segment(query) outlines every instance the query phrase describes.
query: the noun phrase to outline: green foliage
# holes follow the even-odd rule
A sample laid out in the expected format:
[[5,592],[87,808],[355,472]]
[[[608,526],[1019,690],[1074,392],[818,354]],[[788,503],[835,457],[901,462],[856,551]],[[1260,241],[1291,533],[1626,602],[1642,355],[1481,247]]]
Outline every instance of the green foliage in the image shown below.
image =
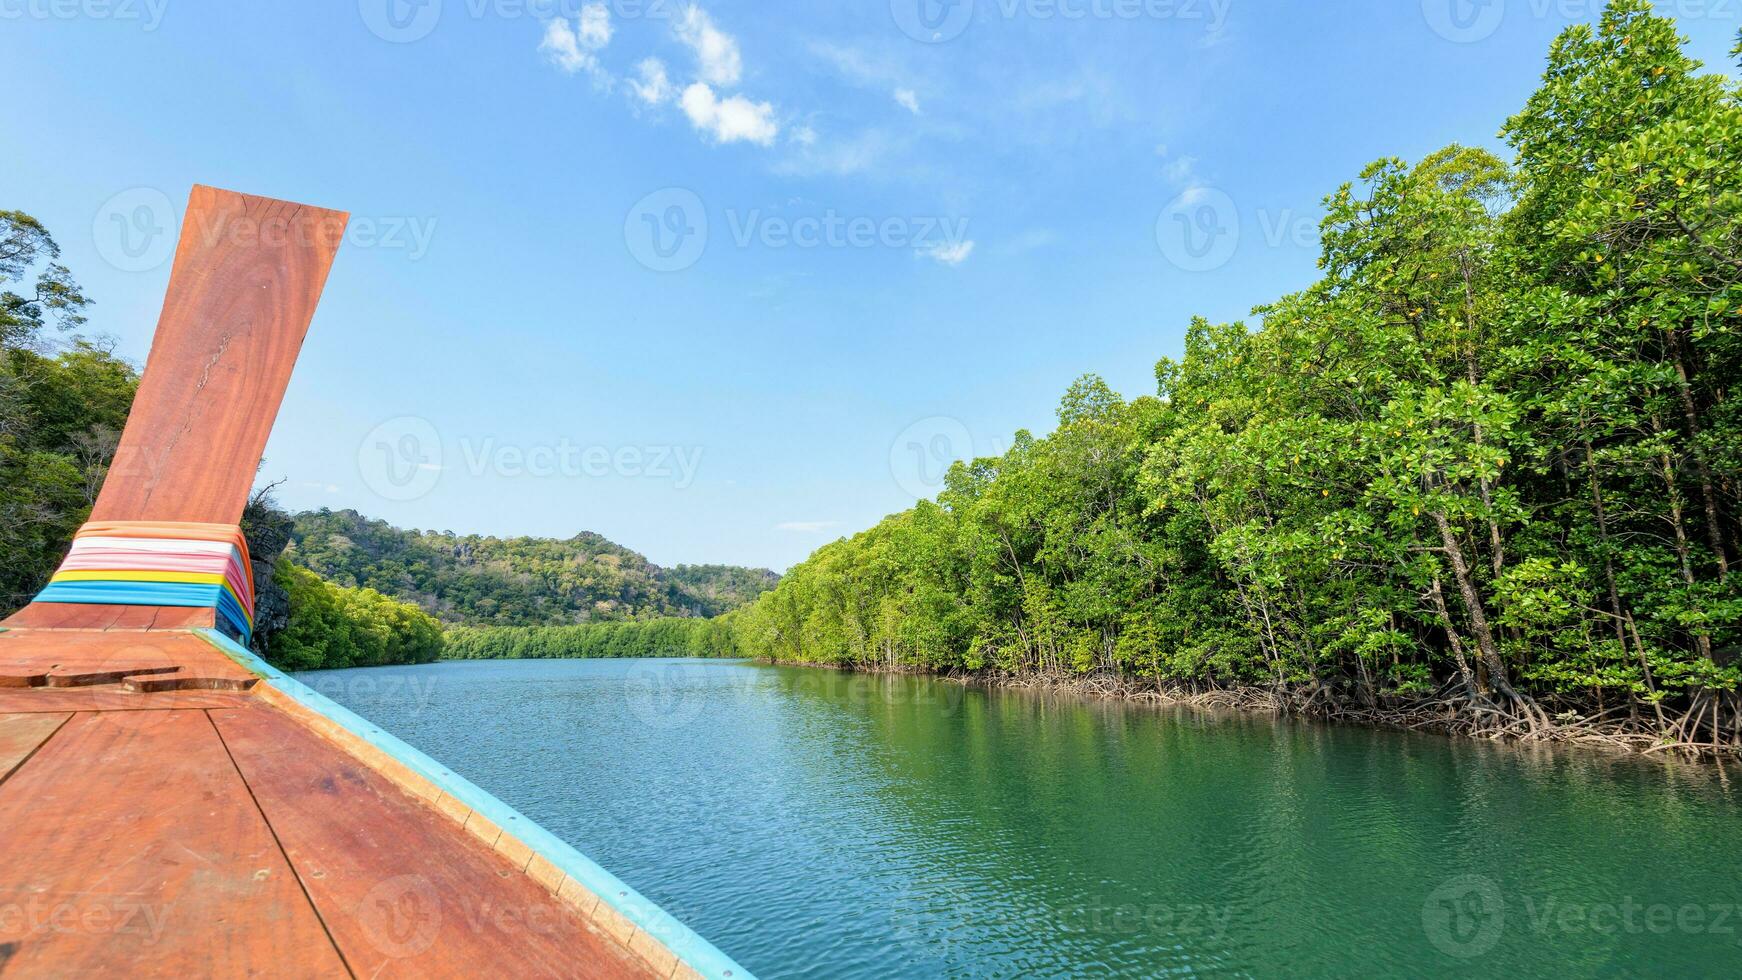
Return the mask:
[[290,611],[287,624],[267,640],[265,655],[270,663],[288,670],[305,670],[434,662],[442,653],[444,641],[440,622],[412,605],[391,599],[371,589],[346,588],[324,581],[312,573],[280,560],[275,570],[275,583],[287,593]]
[[725,566],[682,566],[668,571],[594,533],[583,533],[566,540],[461,536],[448,532],[402,530],[349,511],[322,510],[297,514],[287,558],[337,584],[371,588],[419,606],[451,625],[535,626],[667,617],[710,617],[730,611],[772,587],[777,577],[772,572]]
[[1108,671],[1194,685],[1306,685],[1352,691],[1367,699],[1455,690],[1530,694],[1579,707],[1682,700],[1740,686],[1733,651],[1741,639],[1742,409],[1733,394],[1742,369],[1742,96],[1723,76],[1698,74],[1673,26],[1641,0],[1614,0],[1596,27],[1572,27],[1554,44],[1542,87],[1504,130],[1518,157],[1512,167],[1483,150],[1452,146],[1414,164],[1382,159],[1326,199],[1320,282],[1257,310],[1263,325],[1192,323],[1182,359],[1157,365],[1158,397],[1123,401],[1092,376],[1069,389],[1051,436],[1018,435],[1005,455],[957,464],[940,496],[815,553],[732,621],[744,654],[827,665],[1073,675]]
[[504,659],[698,657],[737,657],[728,616],[714,619],[675,618],[544,627],[457,627],[448,632],[443,659]]
[[86,322],[82,311],[89,305],[67,268],[57,263],[59,248],[37,219],[18,211],[0,211],[0,558],[0,615],[27,603],[51,575],[90,508],[105,475],[137,383],[135,371],[107,350],[75,337],[62,343],[44,335],[47,328],[72,329]]

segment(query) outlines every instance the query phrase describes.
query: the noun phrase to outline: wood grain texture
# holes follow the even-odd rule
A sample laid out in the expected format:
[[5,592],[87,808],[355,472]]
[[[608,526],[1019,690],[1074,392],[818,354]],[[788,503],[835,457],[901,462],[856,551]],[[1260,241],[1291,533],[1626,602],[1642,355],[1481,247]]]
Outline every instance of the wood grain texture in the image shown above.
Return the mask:
[[277,709],[261,705],[210,714],[340,949],[357,976],[647,977],[647,969],[485,844]]
[[32,603],[3,622],[8,629],[147,630],[182,630],[215,627],[217,613],[213,607],[196,607],[122,606],[66,603]]
[[237,524],[298,354],[347,223],[347,214],[196,185],[190,194],[165,301],[142,379],[112,465],[90,520],[185,521]]
[[252,693],[200,690],[157,693],[131,693],[115,686],[80,689],[0,689],[0,713],[54,713],[100,711],[134,711],[199,710],[246,706],[252,702]]
[[206,714],[198,711],[92,713],[76,715],[0,787],[0,901],[26,913],[0,918],[0,972],[10,976],[347,976],[344,967]]
[[255,676],[198,635],[180,632],[89,631],[12,629],[0,634],[0,676],[25,673],[70,675],[66,686],[78,685],[70,676],[79,673],[142,671],[155,668],[242,682],[252,680]]
[[22,712],[132,710],[178,707],[227,707],[238,703],[239,694],[213,698],[196,697],[169,701],[170,694],[245,692],[256,686],[259,679],[200,637],[189,633],[12,629],[0,634],[0,711]]
[[71,716],[65,713],[46,714],[0,714],[0,782],[4,780]]

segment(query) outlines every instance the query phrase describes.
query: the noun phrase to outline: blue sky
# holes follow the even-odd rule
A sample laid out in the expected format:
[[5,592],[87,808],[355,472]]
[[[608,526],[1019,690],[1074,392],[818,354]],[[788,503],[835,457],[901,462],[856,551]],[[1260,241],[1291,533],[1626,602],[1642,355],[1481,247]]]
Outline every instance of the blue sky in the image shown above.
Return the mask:
[[[1227,320],[1313,279],[1319,199],[1378,156],[1418,157],[1451,141],[1487,145],[1536,84],[1550,39],[1569,21],[1594,19],[1597,6],[1573,0],[1368,0],[1338,3],[1214,0],[871,0],[852,3],[635,0],[373,0],[276,4],[169,0],[0,0],[0,56],[15,84],[1,107],[0,204],[43,219],[97,305],[88,326],[142,364],[169,271],[168,237],[193,182],[348,210],[354,215],[261,470],[291,507],[352,507],[403,526],[554,537],[593,529],[662,563],[725,562],[782,567],[933,492],[948,457],[1001,451],[1016,428],[1048,431],[1057,399],[1075,376],[1096,371],[1128,397],[1153,391],[1154,360],[1177,353],[1192,314]],[[1699,58],[1725,70],[1742,0],[1691,0],[1674,6]]]

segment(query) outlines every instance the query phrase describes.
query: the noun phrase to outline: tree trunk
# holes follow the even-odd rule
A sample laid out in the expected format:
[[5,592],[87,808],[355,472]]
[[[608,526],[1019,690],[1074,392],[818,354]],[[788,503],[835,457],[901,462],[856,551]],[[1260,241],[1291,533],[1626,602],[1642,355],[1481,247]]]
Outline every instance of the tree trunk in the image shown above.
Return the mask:
[[1594,464],[1594,450],[1587,436],[1583,441],[1586,465],[1594,512],[1604,553],[1604,571],[1612,619],[1618,639],[1625,648],[1626,637],[1622,619],[1622,612],[1614,569],[1606,512]]
[[1433,514],[1442,542],[1475,637],[1482,664],[1486,670],[1490,683],[1510,698],[1516,698],[1516,692],[1512,689],[1482,602],[1470,572],[1463,549],[1444,512],[1435,510]]
[[1700,442],[1701,428],[1678,330],[1672,327],[1667,332],[1678,380],[1677,386],[1689,434],[1690,446],[1701,488],[1709,542],[1717,559],[1721,577],[1727,577],[1729,562],[1724,540],[1716,489]]

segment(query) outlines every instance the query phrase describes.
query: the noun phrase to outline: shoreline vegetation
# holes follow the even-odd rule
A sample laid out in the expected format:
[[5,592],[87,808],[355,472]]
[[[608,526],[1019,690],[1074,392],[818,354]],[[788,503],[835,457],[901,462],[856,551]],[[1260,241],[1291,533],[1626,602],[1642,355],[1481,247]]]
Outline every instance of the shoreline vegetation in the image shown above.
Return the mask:
[[1574,25],[1553,42],[1542,86],[1501,130],[1515,161],[1456,144],[1415,163],[1382,159],[1327,197],[1318,283],[1254,310],[1260,325],[1192,323],[1182,358],[1158,363],[1156,394],[1126,401],[1092,375],[1070,387],[1050,436],[1018,432],[1008,453],[955,465],[938,497],[817,551],[753,604],[728,616],[739,653],[773,661],[1132,688],[1190,700],[1498,739],[1598,742],[1639,751],[1736,755],[1742,748],[1742,458],[1742,98],[1742,87],[1688,58],[1674,24],[1642,0],[1613,0],[1596,26]]
[[1329,724],[1514,744],[1582,746],[1641,758],[1667,753],[1683,759],[1723,762],[1739,756],[1730,746],[1711,747],[1664,741],[1611,713],[1606,717],[1559,717],[1531,732],[1522,722],[1509,728],[1473,725],[1463,699],[1448,691],[1445,696],[1367,704],[1307,689],[1278,690],[1256,686],[1230,688],[1202,687],[1121,673],[1008,675],[981,673],[944,674],[924,669],[866,665],[838,665],[760,658],[759,662],[779,666],[812,668],[875,676],[924,676],[986,690],[1021,691],[1050,696],[1240,713]]

